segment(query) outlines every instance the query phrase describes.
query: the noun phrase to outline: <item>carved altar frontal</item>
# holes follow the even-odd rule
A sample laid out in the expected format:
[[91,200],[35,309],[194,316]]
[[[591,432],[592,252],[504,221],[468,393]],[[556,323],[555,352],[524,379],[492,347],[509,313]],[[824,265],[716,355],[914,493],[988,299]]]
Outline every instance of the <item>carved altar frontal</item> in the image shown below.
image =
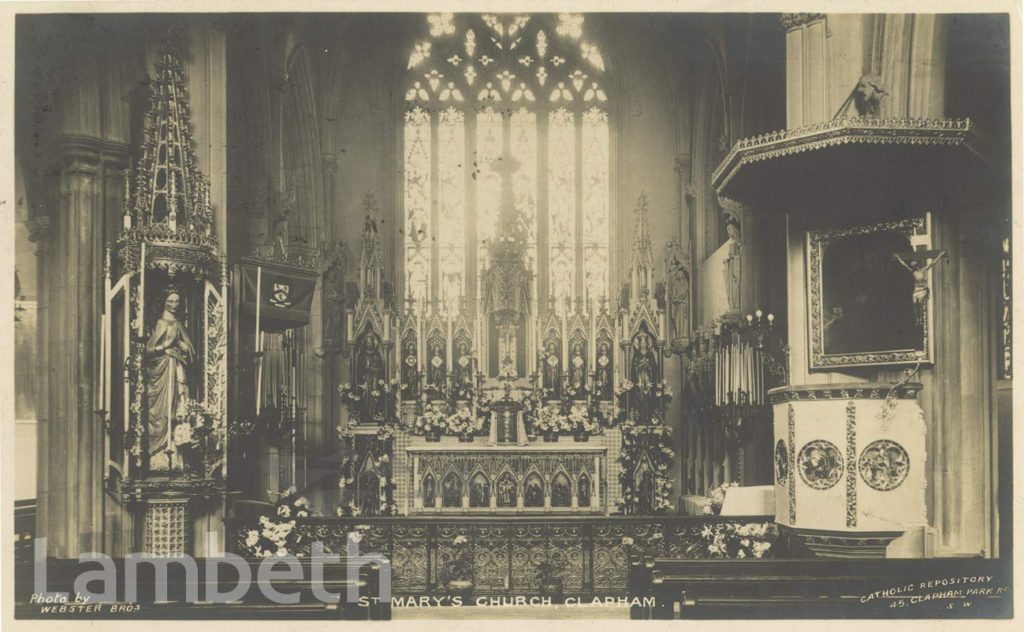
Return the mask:
[[621,494],[619,457],[621,449],[621,432],[608,428],[604,433],[588,437],[586,441],[576,441],[572,436],[564,436],[553,442],[534,440],[522,445],[489,443],[486,437],[475,437],[473,442],[460,442],[454,437],[444,437],[437,443],[428,442],[422,437],[401,432],[396,434],[394,468],[396,503],[403,514],[437,515],[442,514],[553,514],[606,515],[616,510],[616,504]]

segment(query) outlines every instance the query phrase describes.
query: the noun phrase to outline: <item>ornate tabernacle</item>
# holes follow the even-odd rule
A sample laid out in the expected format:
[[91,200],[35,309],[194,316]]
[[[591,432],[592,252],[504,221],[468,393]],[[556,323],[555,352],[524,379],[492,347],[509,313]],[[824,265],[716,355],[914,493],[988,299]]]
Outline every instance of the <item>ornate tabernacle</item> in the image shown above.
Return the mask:
[[226,459],[226,268],[213,228],[208,179],[197,169],[179,39],[173,32],[159,53],[140,156],[132,178],[127,172],[124,185],[123,230],[117,243],[116,262],[108,252],[105,260],[102,365],[102,414],[107,428],[105,474],[108,486],[126,502],[139,503],[135,518],[140,523],[138,549],[157,554],[189,553],[193,515],[200,513],[222,515]]

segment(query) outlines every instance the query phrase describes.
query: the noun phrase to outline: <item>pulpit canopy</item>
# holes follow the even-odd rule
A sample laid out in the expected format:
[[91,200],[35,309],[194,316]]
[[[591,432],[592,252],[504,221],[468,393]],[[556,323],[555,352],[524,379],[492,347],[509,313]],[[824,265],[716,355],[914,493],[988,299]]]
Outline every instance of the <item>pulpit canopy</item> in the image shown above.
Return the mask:
[[969,119],[841,118],[824,123],[747,138],[737,142],[713,173],[712,185],[719,196],[759,209],[782,212],[833,202],[841,196],[855,195],[869,184],[911,186],[917,182],[935,186],[935,173],[967,173],[991,162],[989,145]]

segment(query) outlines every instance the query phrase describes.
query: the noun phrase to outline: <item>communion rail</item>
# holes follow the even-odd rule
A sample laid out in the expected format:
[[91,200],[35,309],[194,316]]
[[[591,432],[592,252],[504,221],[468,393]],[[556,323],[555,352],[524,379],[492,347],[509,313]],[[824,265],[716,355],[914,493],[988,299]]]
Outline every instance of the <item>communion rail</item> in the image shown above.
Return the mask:
[[[631,554],[667,558],[709,559],[714,556],[709,551],[705,527],[721,524],[764,524],[773,521],[769,516],[659,516],[636,517],[614,516],[586,517],[531,516],[497,517],[477,516],[425,518],[414,517],[297,518],[295,530],[302,542],[296,554],[308,556],[311,542],[320,542],[328,552],[345,554],[349,533],[360,531],[359,554],[383,553],[392,563],[392,594],[400,596],[421,596],[445,593],[443,568],[452,557],[455,537],[464,535],[472,549],[474,596],[535,595],[540,593],[537,565],[548,560],[558,569],[563,595],[587,598],[628,597],[629,558]],[[234,552],[245,555],[247,532],[259,528],[258,515],[228,519],[228,539]]]

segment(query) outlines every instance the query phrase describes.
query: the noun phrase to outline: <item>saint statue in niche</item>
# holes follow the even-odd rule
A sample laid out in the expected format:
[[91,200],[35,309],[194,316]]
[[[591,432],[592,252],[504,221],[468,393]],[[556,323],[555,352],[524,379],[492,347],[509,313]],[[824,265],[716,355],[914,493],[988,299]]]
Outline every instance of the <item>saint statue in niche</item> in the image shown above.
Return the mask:
[[516,484],[512,477],[506,474],[499,479],[497,487],[497,506],[502,507],[512,507],[516,506],[517,495],[516,492]]
[[556,398],[560,396],[560,387],[561,379],[559,350],[554,340],[549,340],[546,345],[543,355],[543,388],[549,390],[552,397]]
[[464,340],[460,340],[456,345],[454,374],[455,372],[455,383],[460,386],[468,386],[472,384],[473,378],[473,359],[469,349],[469,344]]
[[436,498],[436,486],[434,477],[429,474],[423,479],[422,490],[422,499],[424,508],[432,508],[435,506]]
[[376,515],[380,513],[380,480],[377,474],[371,471],[365,471],[360,475],[358,488],[359,504],[361,515]]
[[595,388],[597,397],[601,399],[605,399],[611,396],[612,390],[612,359],[610,345],[606,340],[602,340],[598,343],[595,376]]
[[654,346],[650,334],[645,331],[641,331],[633,338],[633,352],[630,370],[631,381],[638,386],[641,394],[645,396],[649,394],[653,384],[659,379],[657,373],[658,367],[654,352]]
[[444,507],[462,507],[462,483],[457,475],[452,474],[444,478],[442,486],[442,503]]
[[637,488],[637,512],[642,515],[653,513],[654,505],[654,477],[653,473],[650,469],[645,468],[642,473]]
[[443,389],[446,379],[446,367],[445,352],[443,344],[439,341],[434,340],[430,346],[428,377],[428,385],[436,389]]
[[148,412],[148,451],[151,469],[169,469],[171,465],[167,452],[174,452],[174,443],[171,439],[175,417],[182,412],[190,396],[189,371],[195,359],[195,350],[186,330],[177,317],[181,296],[175,289],[169,289],[163,301],[163,313],[156,323],[146,345],[146,356],[145,371]]
[[585,473],[579,477],[577,484],[577,503],[578,507],[590,507],[591,502],[592,486],[589,478]]
[[741,246],[742,248],[740,223],[734,216],[728,215],[726,221],[726,230],[728,237],[728,252],[724,262],[724,277],[728,306],[730,311],[740,310],[740,304]]
[[524,506],[529,507],[544,507],[544,495],[542,483],[538,477],[535,475],[527,479],[525,484],[524,499]]
[[572,351],[570,361],[570,384],[575,393],[576,399],[585,398],[584,388],[586,383],[586,361],[583,348],[583,343],[579,341],[575,341],[572,346]]
[[470,507],[490,507],[490,486],[488,481],[482,473],[478,473],[471,481],[470,488]]
[[403,390],[402,397],[408,399],[414,399],[419,396],[420,386],[420,381],[417,352],[414,339],[407,339],[403,346],[402,371]]
[[571,505],[571,491],[568,478],[562,474],[558,474],[552,481],[551,486],[551,503],[553,507],[567,507]]
[[684,254],[678,243],[675,242],[668,261],[669,289],[669,317],[672,340],[682,340],[689,337],[689,304],[690,274],[684,258]]
[[375,332],[368,330],[363,334],[358,353],[357,364],[356,383],[365,387],[365,400],[366,410],[368,414],[365,421],[372,421],[383,414],[383,408],[382,404],[384,397],[383,387],[386,379],[379,338]]
[[340,260],[335,260],[324,273],[323,284],[324,310],[324,347],[332,348],[342,341],[343,336],[342,323],[344,314],[345,284],[342,265]]
[[368,330],[363,334],[363,338],[360,344],[358,357],[356,382],[360,385],[365,386],[369,392],[380,388],[385,377],[383,359],[380,349],[380,341],[375,332]]

